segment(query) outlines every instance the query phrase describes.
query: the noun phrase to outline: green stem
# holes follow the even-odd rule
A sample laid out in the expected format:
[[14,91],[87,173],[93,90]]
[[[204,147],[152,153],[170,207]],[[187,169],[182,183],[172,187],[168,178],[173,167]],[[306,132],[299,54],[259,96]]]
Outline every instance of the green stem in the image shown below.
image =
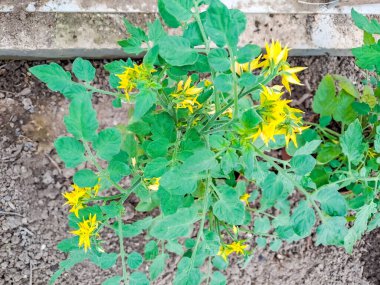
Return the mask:
[[328,128],[320,126],[320,125],[315,123],[309,122],[305,122],[305,124],[306,124],[317,127],[319,129],[323,132],[325,133],[326,132],[330,133],[332,135],[336,136],[338,139],[340,136],[340,134]]
[[201,33],[203,39],[205,44],[206,52],[207,54],[210,50],[210,44],[207,36],[202,22],[200,18],[200,12],[198,7],[199,3],[197,0],[193,0],[194,6],[194,17],[197,23]]
[[312,197],[310,193],[305,189],[291,176],[281,167],[269,156],[265,154],[259,149],[257,147],[253,146],[256,152],[264,159],[270,164],[280,173],[290,181],[292,182],[292,183],[295,187],[297,189],[302,193],[315,209],[318,215],[322,221],[323,223],[325,220],[325,218],[320,209],[313,198]]
[[[113,96],[117,98],[119,98],[124,94],[120,93],[114,92],[102,90],[92,86],[88,84],[84,84],[85,87],[90,90],[94,92],[95,92],[107,95]],[[82,84],[78,84],[81,85],[82,87]]]
[[234,108],[233,117],[234,119],[238,118],[238,102],[239,98],[238,93],[238,81],[236,72],[235,61],[235,56],[234,54],[233,49],[229,49],[230,53],[230,59],[232,72],[233,84],[233,96]]
[[123,240],[123,235],[122,224],[121,213],[118,217],[118,231],[120,250],[120,255],[122,263],[122,267],[124,284],[127,285],[128,283],[128,276],[126,268],[125,257],[125,252]]

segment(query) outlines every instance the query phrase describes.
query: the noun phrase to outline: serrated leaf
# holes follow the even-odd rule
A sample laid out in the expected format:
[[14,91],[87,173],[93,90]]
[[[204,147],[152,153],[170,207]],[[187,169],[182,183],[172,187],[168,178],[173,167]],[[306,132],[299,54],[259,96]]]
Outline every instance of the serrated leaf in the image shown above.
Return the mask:
[[130,276],[130,285],[149,285],[149,281],[145,274],[144,273],[139,271],[134,271]]
[[340,138],[340,142],[343,152],[347,157],[350,162],[356,165],[360,162],[364,155],[365,145],[363,142],[363,134],[362,127],[358,119],[349,125],[347,129],[344,133]]
[[189,40],[182,37],[176,36],[166,36],[159,41],[159,53],[162,58],[168,63],[173,66],[180,66],[191,65],[196,63],[198,59],[198,54],[195,50],[191,48]]
[[312,229],[316,221],[315,213],[314,211],[308,204],[305,200],[301,200],[303,201],[300,201],[297,207],[295,208],[291,217],[292,227],[294,231],[298,236],[303,237],[310,235]]
[[82,143],[79,141],[73,138],[69,137],[60,137],[55,141],[54,145],[60,158],[65,164],[67,168],[74,168],[83,162],[87,160],[84,154],[85,153],[85,149]]
[[344,239],[348,231],[348,230],[345,226],[347,220],[343,217],[333,217],[328,219],[319,226],[316,231],[317,235],[316,246],[321,244],[326,246],[331,245],[342,246],[344,243]]
[[158,255],[153,261],[149,268],[150,278],[152,281],[156,279],[161,275],[164,270],[166,266],[166,262],[169,257],[167,254],[160,254],[162,255]]
[[122,281],[122,276],[114,276],[112,277],[111,277],[102,282],[102,284],[100,285],[120,285],[121,279]]
[[366,17],[353,9],[351,11],[352,20],[353,19],[356,26],[362,30],[363,30],[370,34],[380,34],[380,23],[375,19],[370,20]]
[[96,70],[93,66],[90,61],[82,59],[83,58],[76,58],[73,63],[72,69],[74,74],[79,79],[87,82],[91,82],[95,78]]
[[220,220],[232,225],[240,225],[244,223],[245,217],[245,211],[243,203],[239,200],[239,196],[237,192],[232,188],[227,186],[220,188],[220,192],[221,196],[220,196],[218,201],[214,203],[213,208],[213,212],[216,217]]
[[130,252],[132,253],[128,254],[127,261],[128,266],[132,269],[134,270],[139,268],[143,262],[143,257],[137,252]]
[[97,156],[98,156],[103,159],[108,161],[112,159],[112,157],[120,152],[121,139],[121,135],[119,131],[115,128],[107,128],[98,133],[98,137],[94,140],[93,145],[93,147],[96,151]]
[[98,184],[99,179],[98,178],[98,177],[92,170],[88,169],[82,169],[78,171],[77,171],[74,176],[73,179],[74,183],[80,187],[84,188],[85,187],[93,187]]
[[79,140],[92,141],[96,138],[96,131],[99,125],[96,116],[96,112],[93,108],[90,98],[82,97],[78,97],[73,100],[70,104],[69,110],[70,110],[69,115],[64,117],[64,122],[68,132],[72,134],[75,138]]
[[72,85],[73,83],[71,79],[71,74],[63,69],[61,66],[56,63],[52,63],[48,64],[40,65],[29,68],[29,71],[41,81],[47,84],[48,88],[53,91],[57,91],[62,92],[68,87]]
[[138,95],[137,93],[136,99],[135,110],[133,115],[134,119],[138,120],[142,117],[153,107],[156,102],[157,98],[156,92],[152,90],[143,88]]
[[223,72],[229,70],[231,65],[230,60],[229,60],[227,51],[225,49],[217,48],[211,50],[207,57],[210,65],[215,71],[219,72]]
[[361,209],[357,212],[355,221],[353,226],[349,229],[347,234],[344,239],[344,246],[346,250],[348,253],[352,253],[353,248],[355,244],[362,236],[367,229],[368,221],[372,215],[376,212],[377,207],[375,203],[371,202],[370,204],[367,204],[360,208]]
[[330,75],[326,75],[322,80],[319,85],[316,93],[313,99],[313,103],[312,105],[313,111],[323,116],[328,116],[333,114],[336,108],[337,104],[335,85],[334,78]]
[[110,178],[113,182],[118,183],[123,177],[128,176],[131,172],[131,171],[128,165],[120,161],[111,161],[107,169],[110,176]]
[[347,205],[346,201],[342,195],[338,192],[338,186],[334,184],[330,184],[320,188],[316,194],[315,199],[321,203],[321,207],[323,211],[327,214],[331,216],[345,216],[347,211]]

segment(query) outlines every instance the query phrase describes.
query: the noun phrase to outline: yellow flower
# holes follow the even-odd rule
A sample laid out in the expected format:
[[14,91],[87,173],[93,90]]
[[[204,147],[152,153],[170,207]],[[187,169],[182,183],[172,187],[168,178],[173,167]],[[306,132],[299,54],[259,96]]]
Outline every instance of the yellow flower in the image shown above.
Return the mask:
[[216,254],[222,257],[226,262],[228,257],[232,252],[228,247],[222,246],[221,246],[218,253]]
[[160,181],[161,177],[155,177],[151,178],[145,178],[144,180],[147,185],[147,188],[152,191],[158,191],[160,185]]
[[99,225],[99,221],[97,221],[97,219],[96,215],[91,216],[93,215],[90,214],[88,219],[87,220],[83,219],[83,222],[78,222],[79,229],[77,230],[69,232],[80,237],[79,238],[78,246],[80,247],[84,247],[84,249],[87,253],[88,248],[90,248],[91,242],[91,237],[92,237],[97,234],[95,232]]
[[263,86],[263,89],[260,95],[260,105],[256,108],[263,121],[256,127],[255,127],[247,137],[247,139],[256,140],[259,136],[267,146],[270,140],[275,141],[275,135],[285,135],[286,147],[291,139],[294,143],[297,148],[296,135],[301,133],[306,127],[302,127],[302,117],[298,114],[303,113],[300,109],[293,108],[288,105],[292,100],[285,100],[281,98],[282,94],[281,90],[278,86],[271,88]]
[[234,234],[236,235],[238,233],[239,229],[238,227],[234,225],[232,229]]
[[261,67],[263,67],[263,65],[260,61],[262,57],[262,55],[259,56],[250,62],[242,64],[240,64],[237,62],[235,62],[235,72],[240,76],[245,72],[251,72]]
[[132,166],[135,167],[137,162],[135,157],[132,157],[131,162],[132,162]]
[[124,90],[125,95],[128,102],[130,98],[129,93],[137,87],[138,82],[140,82],[149,81],[151,74],[152,73],[156,71],[157,70],[147,68],[144,64],[139,64],[141,65],[134,64],[133,67],[126,67],[123,73],[119,74],[115,74],[120,80],[118,88]]
[[244,254],[245,247],[246,249],[248,245],[246,245],[242,244],[242,241],[237,241],[239,242],[234,242],[229,245],[228,246],[228,247],[232,254],[234,251],[237,254]]
[[289,93],[291,93],[290,84],[301,85],[302,85],[299,79],[296,74],[297,73],[302,71],[306,69],[306,67],[291,67],[287,64],[284,64],[280,70],[282,74],[282,83]]
[[265,47],[266,45],[266,53],[263,57],[264,61],[260,64],[264,67],[269,67],[273,65],[276,66],[283,62],[287,62],[286,61],[288,57],[289,49],[285,46],[283,49],[282,46],[280,42],[278,41],[274,42],[273,39],[270,45],[266,42]]
[[240,201],[245,202],[243,203],[247,204],[249,203],[248,199],[250,198],[250,194],[246,193],[241,196],[240,197]]
[[206,88],[212,86],[213,84],[210,80],[206,79],[205,81],[204,79],[204,85]]
[[70,205],[71,207],[72,208],[68,211],[74,213],[76,217],[80,217],[79,216],[78,212],[85,207],[84,204],[85,200],[97,195],[100,187],[99,183],[93,188],[88,187],[82,188],[75,184],[74,184],[72,185],[73,189],[71,192],[67,192],[63,193],[64,198],[68,201],[63,205]]
[[177,109],[187,109],[192,113],[193,113],[195,108],[197,108],[201,107],[201,105],[197,100],[199,95],[203,90],[203,88],[199,88],[195,86],[190,86],[191,82],[191,77],[188,77],[188,78],[185,83],[182,80],[178,83],[176,92],[171,94],[171,95],[175,100]]

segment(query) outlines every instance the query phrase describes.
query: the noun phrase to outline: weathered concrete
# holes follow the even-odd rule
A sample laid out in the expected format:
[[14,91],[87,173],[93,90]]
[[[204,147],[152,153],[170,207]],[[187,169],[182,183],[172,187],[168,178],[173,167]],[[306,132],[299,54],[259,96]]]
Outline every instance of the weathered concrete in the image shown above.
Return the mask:
[[[126,1],[112,0],[38,0],[34,1],[20,0],[15,5],[13,0],[0,0],[0,11],[12,11],[0,13],[0,58],[69,58],[77,56],[94,57],[116,57],[125,56],[115,42],[126,37],[122,20],[124,16],[140,26],[145,26],[145,22],[154,20],[157,16],[156,0],[130,0]],[[331,6],[309,5],[299,3],[295,0],[223,0],[228,6],[240,9],[247,13],[248,24],[247,30],[242,37],[240,44],[252,43],[263,45],[265,40],[278,39],[292,48],[293,55],[318,55],[328,53],[335,55],[349,55],[351,48],[361,44],[362,32],[354,27],[349,14],[351,7],[342,2],[340,6]],[[362,0],[373,4],[360,5],[356,7],[359,11],[371,14],[376,17],[380,17],[380,3],[374,4],[369,0]],[[170,29],[170,33],[176,33]]]

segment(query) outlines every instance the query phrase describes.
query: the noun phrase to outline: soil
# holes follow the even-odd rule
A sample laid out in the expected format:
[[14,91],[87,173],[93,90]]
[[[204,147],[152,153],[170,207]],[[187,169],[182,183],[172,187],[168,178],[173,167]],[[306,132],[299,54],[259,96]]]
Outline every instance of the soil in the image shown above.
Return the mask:
[[[28,72],[28,68],[43,62],[8,61],[0,62],[0,284],[47,284],[48,279],[57,268],[59,261],[66,257],[56,249],[56,244],[63,239],[69,237],[67,222],[67,207],[62,207],[64,200],[61,194],[69,186],[73,170],[65,170],[51,144],[56,137],[66,132],[61,119],[67,112],[67,102],[59,94],[51,92]],[[277,253],[266,251],[257,251],[251,263],[244,270],[238,263],[228,269],[228,284],[282,284],[380,284],[379,258],[380,254],[380,231],[373,231],[358,244],[352,256],[334,247],[316,247],[311,238],[285,246]],[[291,58],[292,65],[309,67],[301,76],[304,86],[296,87],[292,94],[293,102],[306,111],[310,110],[312,95],[323,75],[327,73],[338,73],[347,76],[355,82],[361,76],[352,58],[326,57]],[[57,284],[83,285],[92,284],[99,284],[108,277],[120,273],[118,265],[107,271],[102,271],[90,263],[85,263],[64,274]],[[94,101],[102,128],[126,120],[128,111],[124,108],[118,110],[112,109],[110,97],[96,96]],[[101,68],[105,61],[92,61],[97,68],[97,87],[108,87],[106,74]],[[140,238],[125,240],[126,251],[142,250],[144,243]],[[175,266],[171,262],[162,277],[156,284],[170,284]],[[108,232],[101,235],[105,242],[106,248],[117,248],[117,242]],[[132,205],[126,204],[129,219],[133,219],[142,215],[133,211]],[[62,61],[58,63],[69,69],[72,62]]]

